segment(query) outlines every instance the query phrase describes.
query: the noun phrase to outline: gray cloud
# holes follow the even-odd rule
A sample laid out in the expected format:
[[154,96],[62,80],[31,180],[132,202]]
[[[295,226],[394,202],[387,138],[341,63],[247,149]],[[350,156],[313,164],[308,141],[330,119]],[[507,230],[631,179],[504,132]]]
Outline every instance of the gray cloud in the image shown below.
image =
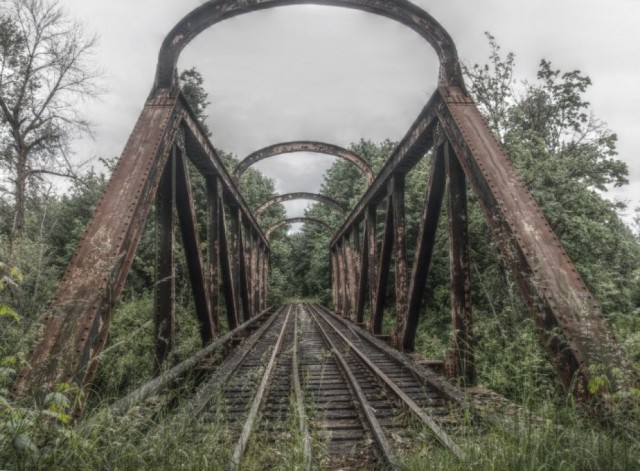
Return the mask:
[[[197,66],[204,75],[212,103],[210,121],[214,144],[241,157],[268,144],[295,139],[323,140],[345,146],[362,138],[399,140],[434,90],[437,73],[436,55],[416,33],[392,21],[361,12],[320,6],[297,6],[263,11],[225,21],[202,34],[186,49],[180,61],[180,67]],[[447,28],[457,45],[462,59],[470,63],[485,61],[489,51],[482,32],[491,30],[505,50],[517,54],[517,73],[524,78],[534,78],[539,59],[547,58],[564,71],[579,68],[592,77],[594,84],[588,96],[597,115],[619,134],[620,157],[630,165],[632,184],[609,195],[630,200],[633,205],[640,204],[640,160],[635,158],[640,152],[640,95],[634,87],[640,82],[640,33],[636,24],[640,14],[640,2],[587,0],[516,2],[509,0],[458,0],[452,1],[416,0]],[[152,84],[158,49],[165,35],[181,17],[201,2],[191,1],[148,0],[99,2],[83,0],[62,0],[70,13],[86,22],[88,29],[102,36],[97,58],[107,73],[105,84],[109,91],[100,102],[85,107],[96,126],[96,141],[78,141],[77,150],[82,157],[119,155]],[[269,159],[256,167],[275,180],[278,191],[317,191],[331,159],[295,158]],[[297,216],[304,207],[294,203],[287,206]]]

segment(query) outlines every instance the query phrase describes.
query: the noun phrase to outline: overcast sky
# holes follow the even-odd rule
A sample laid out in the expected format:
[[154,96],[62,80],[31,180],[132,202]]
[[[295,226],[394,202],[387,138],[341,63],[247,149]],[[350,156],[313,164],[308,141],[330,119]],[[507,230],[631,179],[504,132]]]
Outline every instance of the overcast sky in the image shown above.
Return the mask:
[[[209,124],[214,145],[242,157],[266,145],[289,140],[319,140],[344,146],[363,138],[375,140],[401,139],[435,88],[438,66],[434,51],[415,32],[391,20],[366,13],[339,8],[314,6],[295,6],[268,10],[230,19],[205,31],[183,52],[178,66],[182,69],[196,66],[203,74],[211,102]],[[415,0],[447,29],[456,43],[461,60],[467,63],[486,62],[489,50],[483,32],[490,31],[505,51],[514,51],[517,62],[516,76],[533,80],[540,59],[545,58],[564,71],[580,69],[594,80],[587,96],[596,114],[618,133],[620,158],[629,164],[631,185],[609,192],[609,197],[627,200],[632,208],[640,204],[640,92],[636,88],[640,82],[640,0],[528,0]],[[203,1],[193,0],[60,0],[70,15],[83,23],[100,38],[95,60],[104,71],[103,87],[107,90],[100,101],[86,105],[86,111],[94,125],[95,139],[78,141],[75,147],[79,159],[120,155],[152,85],[158,50],[166,34],[178,20]],[[255,166],[275,180],[277,192],[318,191],[331,157],[295,154],[294,158],[277,157]],[[306,203],[288,202],[289,217],[300,216]]]

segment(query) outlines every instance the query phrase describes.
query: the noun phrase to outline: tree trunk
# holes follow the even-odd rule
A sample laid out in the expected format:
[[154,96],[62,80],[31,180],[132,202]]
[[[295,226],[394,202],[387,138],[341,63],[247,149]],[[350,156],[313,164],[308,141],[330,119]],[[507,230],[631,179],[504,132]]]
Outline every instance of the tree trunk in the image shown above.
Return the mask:
[[17,152],[16,167],[15,192],[15,210],[13,227],[11,236],[12,240],[17,240],[21,238],[24,232],[26,197],[26,187],[28,175],[26,157],[27,159],[26,150],[23,148],[18,148]]

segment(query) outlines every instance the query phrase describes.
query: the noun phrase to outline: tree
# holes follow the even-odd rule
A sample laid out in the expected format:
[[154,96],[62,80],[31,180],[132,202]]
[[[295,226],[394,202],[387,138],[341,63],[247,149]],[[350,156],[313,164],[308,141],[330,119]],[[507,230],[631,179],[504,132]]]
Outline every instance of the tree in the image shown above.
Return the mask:
[[[617,158],[617,135],[594,115],[585,96],[591,83],[590,78],[578,70],[563,72],[554,68],[549,61],[541,59],[535,81],[512,82],[514,58],[512,52],[504,57],[494,39],[489,35],[491,49],[490,66],[465,67],[465,72],[471,80],[470,89],[490,124],[499,123],[500,135],[508,155],[582,276],[600,304],[606,315],[618,329],[621,321],[640,306],[633,294],[637,287],[637,273],[640,266],[640,248],[631,231],[620,218],[618,212],[626,207],[623,203],[610,201],[602,196],[608,187],[628,184],[628,166]],[[496,96],[500,97],[500,107],[494,107]],[[484,250],[477,245],[471,248],[477,253]]]
[[0,11],[0,165],[12,186],[15,209],[12,235],[13,239],[22,237],[24,229],[26,200],[29,187],[46,175],[74,177],[74,168],[70,161],[69,143],[74,137],[90,131],[89,122],[81,115],[79,101],[96,96],[98,72],[91,62],[91,55],[96,43],[95,37],[87,36],[82,26],[68,18],[57,0],[13,0]]
[[208,116],[206,112],[207,107],[211,104],[208,100],[208,95],[203,86],[204,80],[200,72],[194,66],[190,69],[184,70],[179,77],[179,81],[181,89],[187,101],[191,107],[197,119],[203,127],[207,135],[211,137],[211,133],[206,123]]

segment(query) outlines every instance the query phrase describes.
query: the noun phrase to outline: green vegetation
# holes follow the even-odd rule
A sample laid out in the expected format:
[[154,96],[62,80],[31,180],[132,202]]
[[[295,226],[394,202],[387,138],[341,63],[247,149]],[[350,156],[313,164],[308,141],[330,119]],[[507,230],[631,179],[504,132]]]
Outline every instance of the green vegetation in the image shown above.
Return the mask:
[[[86,394],[64,383],[39,402],[11,398],[10,389],[37,332],[46,304],[53,295],[107,181],[114,161],[104,160],[106,170],[80,172],[67,166],[66,152],[69,140],[87,124],[74,113],[70,126],[39,126],[48,115],[30,116],[42,88],[56,75],[30,76],[25,66],[32,37],[18,31],[15,15],[32,8],[57,21],[68,52],[90,51],[94,41],[77,36],[79,30],[50,2],[43,0],[16,0],[0,11],[0,49],[3,68],[0,83],[0,105],[0,170],[12,189],[0,196],[0,469],[220,469],[226,466],[234,443],[221,416],[195,421],[184,402],[189,391],[166,392],[117,419],[99,412],[153,375],[153,260],[155,236],[152,223],[146,228],[123,295],[116,308],[109,338],[89,399],[87,415],[92,418],[91,428],[77,428],[68,413]],[[526,183],[632,358],[640,362],[640,247],[637,236],[619,218],[624,205],[602,198],[608,186],[627,184],[627,166],[616,158],[616,135],[594,117],[584,96],[591,80],[579,71],[559,72],[543,59],[535,82],[521,83],[513,78],[514,55],[501,56],[496,40],[489,36],[492,53],[488,64],[465,67],[472,93]],[[504,412],[505,422],[483,425],[458,438],[469,454],[465,462],[458,462],[432,439],[428,431],[420,432],[404,458],[407,469],[566,469],[587,470],[640,468],[637,424],[629,423],[627,429],[609,430],[592,422],[564,394],[539,342],[532,322],[517,293],[514,282],[491,239],[476,199],[469,195],[475,330],[479,383],[528,408],[530,412],[517,418],[519,426]],[[316,300],[330,305],[329,235],[313,225],[287,237],[284,227],[274,234],[271,245],[270,305],[288,300]],[[444,358],[450,344],[447,225],[440,225],[417,341],[419,352],[430,358]],[[275,450],[252,442],[244,468],[261,469],[267,463],[275,469],[299,469],[302,464],[302,446],[295,419]],[[198,330],[183,260],[178,265],[178,347],[170,364],[185,358],[199,348]],[[352,208],[364,191],[366,182],[350,165],[338,161],[326,174],[321,192]],[[427,157],[408,176],[406,201],[408,256],[411,261],[430,167]],[[243,175],[239,186],[252,209],[275,193],[274,183],[252,168]],[[186,94],[203,125],[208,103],[199,71],[190,68],[179,77]],[[396,144],[363,140],[350,146],[378,172]],[[202,234],[207,233],[204,180],[192,171],[192,182]],[[42,178],[46,173],[73,177],[66,195],[55,194]],[[306,215],[339,226],[340,215],[322,204],[308,208]],[[68,77],[81,83],[81,96],[95,94],[95,72],[85,68],[80,76]],[[275,204],[261,219],[265,228],[284,217],[284,207]],[[238,162],[235,156],[219,151],[229,170]],[[64,94],[50,101],[52,116],[58,116],[55,106],[68,99]],[[390,292],[386,328],[393,324],[393,296]],[[33,96],[31,101],[15,93],[20,82]],[[71,54],[70,59],[82,70],[82,57]],[[14,136],[22,136],[28,147],[17,146]]]

